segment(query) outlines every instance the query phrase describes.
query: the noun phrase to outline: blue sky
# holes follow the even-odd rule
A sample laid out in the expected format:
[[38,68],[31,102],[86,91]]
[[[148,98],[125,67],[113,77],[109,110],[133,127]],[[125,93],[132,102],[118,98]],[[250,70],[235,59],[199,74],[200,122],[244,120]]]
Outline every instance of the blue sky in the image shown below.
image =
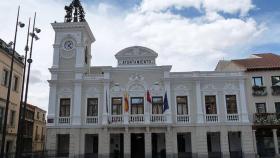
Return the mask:
[[[251,53],[257,53],[272,52],[280,55],[280,0],[81,0],[86,12],[86,19],[96,39],[92,46],[91,53],[93,66],[116,66],[117,64],[114,55],[119,51],[129,46],[138,45],[144,46],[152,49],[158,53],[157,65],[172,65],[172,71],[206,71],[213,70],[220,59],[232,59],[248,57]],[[31,104],[38,105],[47,110],[48,98],[48,84],[47,80],[51,77],[48,69],[52,64],[52,57],[54,37],[54,32],[50,24],[55,21],[59,22],[63,22],[65,13],[64,6],[69,5],[72,0],[10,0],[0,2],[0,8],[1,12],[6,14],[0,14],[0,38],[8,42],[12,40],[14,35],[14,25],[18,3],[22,7],[20,21],[27,23],[28,17],[32,17],[35,11],[37,11],[37,27],[41,28],[40,40],[35,42],[33,57],[34,61],[32,65],[30,93],[29,99]],[[18,34],[17,51],[22,54],[25,46],[26,28],[24,30],[20,29]]]

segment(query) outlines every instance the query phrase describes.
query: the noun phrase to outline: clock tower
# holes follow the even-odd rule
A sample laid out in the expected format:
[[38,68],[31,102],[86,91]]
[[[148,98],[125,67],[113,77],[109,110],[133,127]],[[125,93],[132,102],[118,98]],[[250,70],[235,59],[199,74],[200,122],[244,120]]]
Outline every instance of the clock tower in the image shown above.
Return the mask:
[[71,123],[75,125],[80,125],[81,121],[80,119],[81,111],[81,94],[82,80],[85,74],[89,72],[91,64],[91,45],[95,40],[95,39],[88,24],[85,19],[85,14],[82,6],[79,0],[74,0],[69,6],[65,6],[66,15],[63,23],[55,22],[51,24],[55,32],[55,38],[53,46],[53,60],[52,67],[49,69],[51,73],[51,80],[49,80],[50,87],[50,91],[48,115],[48,124],[55,126],[55,119],[59,114],[59,99],[67,96],[71,98]]

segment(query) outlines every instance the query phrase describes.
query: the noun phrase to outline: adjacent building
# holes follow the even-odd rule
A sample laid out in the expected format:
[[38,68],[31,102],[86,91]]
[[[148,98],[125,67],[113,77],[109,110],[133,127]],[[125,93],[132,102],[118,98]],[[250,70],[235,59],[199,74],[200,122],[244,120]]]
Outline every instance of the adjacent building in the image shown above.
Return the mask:
[[[21,57],[16,53],[15,54],[14,67],[13,69],[11,91],[10,102],[8,111],[7,130],[7,134],[5,146],[5,151],[9,153],[15,151],[18,122],[19,109],[21,90],[21,83],[23,72],[23,67],[24,65]],[[0,39],[0,82],[1,80],[0,87],[0,142],[2,138],[2,137],[5,108],[6,106],[6,98],[7,96],[9,77],[10,72],[11,74],[10,67],[12,56],[12,50],[8,48],[8,45],[4,41]]]
[[193,72],[171,72],[172,66],[168,65],[157,66],[156,61],[157,53],[149,48],[138,46],[127,47],[115,54],[118,63],[117,67],[107,66],[92,66],[90,61],[92,57],[91,46],[95,39],[87,22],[80,20],[73,21],[67,16],[65,23],[53,23],[52,26],[55,32],[55,38],[53,46],[53,63],[50,69],[51,75],[49,82],[50,89],[47,122],[47,133],[46,148],[50,151],[55,151],[57,157],[73,157],[78,155],[119,158],[140,158],[177,157],[181,158],[194,157],[202,158],[209,157],[228,157],[235,158],[244,157],[248,158],[255,157],[253,135],[247,107],[246,92],[246,73],[240,72],[197,71]]
[[25,118],[25,124],[23,136],[23,152],[27,153],[31,153],[31,152],[35,153],[44,151],[45,147],[46,122],[45,117],[46,113],[47,112],[42,109],[37,107],[30,104],[27,104]]
[[231,71],[232,72],[239,71],[243,71],[247,79],[246,82],[246,95],[249,112],[252,124],[255,145],[255,149],[256,153],[260,156],[279,156],[279,152],[280,132],[279,128],[280,122],[280,56],[276,54],[268,53],[262,54],[253,54],[250,58],[227,61],[220,61],[216,67],[216,71],[225,72]]

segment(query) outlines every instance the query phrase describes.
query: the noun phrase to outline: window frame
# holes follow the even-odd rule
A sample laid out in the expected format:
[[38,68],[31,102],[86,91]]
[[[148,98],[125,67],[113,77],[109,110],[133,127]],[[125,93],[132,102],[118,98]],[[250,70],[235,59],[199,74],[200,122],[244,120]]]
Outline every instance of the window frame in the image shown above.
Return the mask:
[[[189,115],[189,111],[188,100],[188,96],[176,96],[176,101],[177,115]],[[182,110],[182,114],[179,114],[179,108],[178,107],[180,103],[182,106],[183,102],[179,103],[181,102],[178,103],[178,98],[185,98],[186,100],[185,104],[186,112],[185,114],[183,108]]]
[[[71,117],[71,98],[60,98],[59,111],[59,117]],[[62,116],[61,111],[62,106],[66,106],[67,105],[62,105],[62,101],[64,100],[69,100],[69,115],[67,115],[67,109],[65,112],[65,116]]]
[[276,106],[279,105],[280,107],[280,102],[274,102],[275,108],[275,113],[278,113],[280,113],[280,111],[278,112],[277,111],[277,110]]
[[[238,98],[236,94],[225,94],[225,98],[226,112],[228,114],[238,114],[239,113],[238,104]],[[232,113],[229,113],[228,105],[227,96],[235,96],[235,100],[236,112]]]
[[5,67],[2,71],[2,79],[1,84],[6,87],[8,87],[9,77],[9,73],[11,72],[7,69]]
[[[217,115],[218,113],[217,97],[217,95],[210,94],[208,95],[204,95],[204,100],[205,114],[210,115]],[[206,97],[214,97],[215,98],[214,102],[215,100],[215,113],[208,113],[207,110],[208,112],[206,101],[207,101]]]
[[[111,114],[114,115],[122,115],[123,113],[123,97],[112,97],[111,100]],[[117,107],[117,114],[114,114],[113,111],[113,106],[120,106],[120,114],[119,112],[118,114],[118,109],[119,107]],[[116,100],[118,99],[122,102],[118,104],[114,104],[114,100],[117,99]]]
[[[131,111],[130,109],[131,114],[136,115],[140,115],[144,114],[144,108],[145,110],[144,103],[144,97],[131,97],[130,99]],[[134,99],[142,99],[142,102],[140,103],[133,103],[132,99],[133,100]],[[133,110],[136,106],[136,113],[133,113]],[[140,108],[141,109],[142,107],[142,113],[139,112],[141,112]]]
[[[163,102],[163,96],[153,96],[152,99],[152,114],[163,114],[163,104],[164,100]],[[155,102],[154,99],[159,99],[160,97],[161,101],[162,102]],[[154,106],[158,106],[156,108],[156,113],[154,113]],[[161,112],[160,110],[161,107]]]
[[18,90],[19,81],[19,77],[15,75],[13,77],[13,85],[12,90],[17,92]]
[[[87,108],[86,115],[88,117],[93,117],[98,116],[98,108],[99,110],[98,105],[98,101],[99,101],[97,97],[90,97],[92,98],[87,98],[87,106],[86,110]],[[97,106],[95,107],[96,109],[96,116],[95,114],[92,110],[91,113],[89,110],[90,100],[96,101],[96,103],[91,105],[94,106],[92,107]]]
[[[266,104],[265,102],[257,102],[259,103],[255,103],[256,113],[267,113]],[[264,112],[259,112],[259,110],[257,109],[259,109],[258,106],[259,105],[264,105]]]
[[[253,78],[252,76],[252,80],[253,82],[252,81],[253,86],[264,86],[263,77],[261,76],[254,76]],[[261,85],[256,85],[256,79],[259,78],[261,79]]]
[[[279,83],[280,83],[280,76],[271,76],[271,82],[272,86],[277,86],[277,83]],[[275,77],[279,78],[279,82],[277,82],[275,85],[273,82],[273,78]],[[280,87],[280,84],[279,85]]]

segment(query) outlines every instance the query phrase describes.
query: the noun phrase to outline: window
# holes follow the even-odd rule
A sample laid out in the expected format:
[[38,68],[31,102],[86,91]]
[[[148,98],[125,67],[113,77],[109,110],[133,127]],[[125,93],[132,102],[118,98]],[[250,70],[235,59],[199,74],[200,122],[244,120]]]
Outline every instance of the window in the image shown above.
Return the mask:
[[2,78],[3,76],[2,81],[2,85],[7,86],[8,86],[9,75],[9,71],[5,69],[3,70],[3,74]]
[[2,107],[0,107],[0,131],[1,131],[3,126],[4,112],[4,108]]
[[144,98],[142,97],[132,97],[131,100],[131,114],[144,114]]
[[264,103],[256,103],[256,112],[259,113],[266,113],[266,104]]
[[152,97],[152,113],[155,114],[162,114],[163,112],[163,97]]
[[98,116],[98,98],[88,98],[87,101],[87,116]]
[[272,86],[280,86],[280,76],[273,76],[271,77],[272,81]]
[[43,114],[42,121],[45,121],[45,114]]
[[237,108],[237,104],[236,95],[226,95],[225,98],[226,98],[226,102],[227,114],[236,114],[238,113]]
[[13,81],[13,85],[12,89],[15,91],[19,90],[18,89],[18,82],[19,78],[16,76],[14,76]]
[[15,114],[16,112],[12,110],[10,112],[10,125],[13,126],[15,125]]
[[88,62],[88,48],[86,46],[85,51],[85,64],[89,63]]
[[64,99],[60,99],[60,115],[58,116],[63,117],[69,117],[70,115],[70,98],[62,98]]
[[280,102],[275,102],[275,107],[276,113],[280,113]]
[[205,96],[205,102],[206,114],[217,114],[216,98],[216,96],[214,95],[210,95],[212,96]]
[[37,119],[40,119],[40,114],[41,113],[37,112]]
[[112,98],[112,115],[121,115],[122,113],[122,98],[121,97],[119,98]]
[[261,77],[254,77],[253,76],[252,81],[253,86],[263,86],[263,78]]
[[178,96],[177,98],[176,96],[177,108],[177,114],[180,115],[187,115],[188,113],[188,101],[187,96]]

